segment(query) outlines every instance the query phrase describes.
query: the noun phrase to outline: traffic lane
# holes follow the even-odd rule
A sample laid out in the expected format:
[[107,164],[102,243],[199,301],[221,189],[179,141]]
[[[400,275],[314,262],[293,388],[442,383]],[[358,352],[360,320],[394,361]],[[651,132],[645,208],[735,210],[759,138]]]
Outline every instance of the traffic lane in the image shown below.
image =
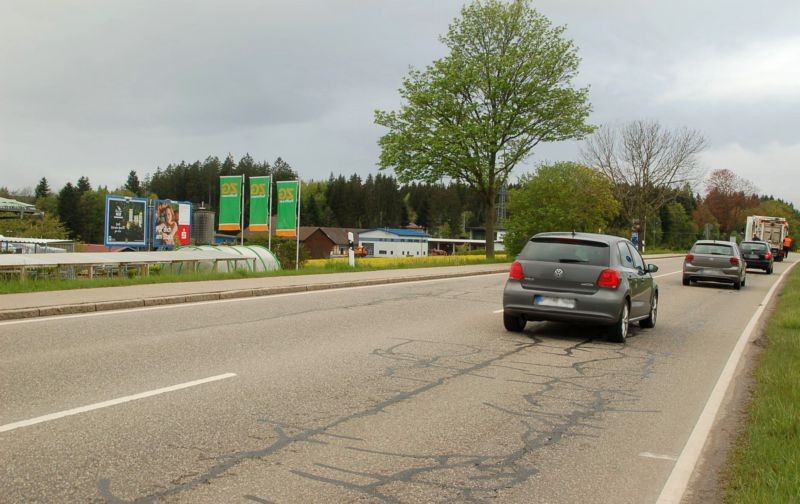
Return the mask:
[[[0,424],[70,408],[77,404],[88,404],[107,399],[228,372],[238,364],[241,355],[273,356],[285,349],[306,348],[311,339],[327,337],[341,337],[343,333],[363,330],[365,326],[337,330],[335,324],[315,332],[293,323],[308,315],[336,317],[337,311],[362,306],[389,304],[419,297],[419,289],[404,290],[390,286],[370,287],[244,299],[189,305],[178,305],[0,323],[0,344],[14,351],[0,354],[0,398],[3,406],[0,412]],[[424,293],[435,297],[437,291]],[[497,283],[502,276],[494,275]],[[446,286],[439,291],[447,292]]]
[[[247,450],[264,427],[253,412],[283,411],[281,421],[302,422],[310,417],[303,407],[350,411],[352,390],[362,383],[373,383],[372,376],[362,377],[377,335],[369,329],[376,308],[385,313],[388,323],[404,335],[405,319],[422,316],[420,332],[431,331],[424,319],[435,320],[432,305],[440,312],[456,298],[460,307],[475,314],[490,312],[470,305],[494,305],[494,295],[486,302],[485,287],[454,291],[446,285],[437,288],[353,290],[347,292],[310,294],[301,298],[289,296],[239,303],[206,305],[188,310],[152,310],[146,313],[153,322],[153,334],[143,339],[141,344],[131,345],[129,340],[143,337],[136,326],[143,312],[56,320],[34,324],[37,338],[24,340],[21,360],[4,389],[4,399],[9,390],[42,386],[54,404],[51,409],[65,408],[140,391],[140,384],[155,387],[234,368],[255,377],[251,388],[245,378],[236,382],[243,388],[232,391],[230,385],[221,384],[152,399],[15,431],[12,436],[3,433],[4,442],[20,443],[7,453],[26,452],[36,445],[37,433],[55,431],[43,437],[64,450],[36,449],[36,454],[61,454],[61,464],[79,458],[91,466],[92,454],[111,452],[116,454],[131,450],[133,462],[157,457],[139,457],[141,446],[147,446],[146,452],[158,453],[159,447],[192,445],[168,427],[162,440],[157,427],[139,419],[156,418],[166,426],[187,425],[179,434],[202,440],[224,439],[210,448],[213,453]],[[147,482],[147,475],[173,474],[168,468],[183,468],[182,463],[165,455],[165,463],[135,468]],[[21,463],[10,469],[29,475],[44,467],[48,456],[36,456],[26,470]],[[17,421],[26,410],[23,403],[15,410],[10,402],[4,400],[3,415]],[[160,407],[171,413],[182,407],[187,419],[161,420]],[[218,388],[225,391],[220,399],[194,400]],[[77,438],[70,432],[81,432],[85,418],[93,419],[92,430]],[[415,301],[410,309],[396,313],[394,306],[403,300]],[[214,411],[195,423],[194,413],[207,407]],[[116,391],[117,380],[109,381],[106,372],[127,378]],[[59,361],[59,354],[74,354],[68,366]],[[388,372],[384,366],[373,372],[375,380]],[[68,341],[70,348],[58,348],[54,343]],[[14,337],[4,334],[4,343],[14,343]],[[358,342],[362,351],[354,350],[348,342]],[[125,478],[130,470],[125,464],[120,477]],[[242,311],[232,313],[231,305],[240,306]],[[83,357],[78,355],[82,346],[88,347]],[[120,348],[109,352],[114,340]],[[271,328],[264,330],[265,321],[271,322]],[[342,310],[339,319],[331,313]],[[73,338],[64,337],[74,330]]]
[[[230,390],[230,382],[202,390],[205,394],[224,386],[223,399],[208,398],[176,408],[176,417],[191,416],[201,404],[212,410],[198,425],[188,427],[189,439],[177,443],[170,430],[139,433],[138,439],[154,438],[155,447],[174,446],[163,454],[150,456],[163,468],[131,482],[126,479],[130,465],[113,459],[106,465],[119,468],[119,474],[109,469],[96,485],[106,497],[147,495],[149,480],[169,488],[160,495],[186,501],[217,500],[233,494],[290,501],[338,495],[349,501],[358,496],[414,502],[414,495],[426,495],[420,500],[483,499],[505,486],[515,488],[506,495],[512,502],[547,495],[547,500],[568,499],[577,495],[597,496],[595,492],[611,479],[603,459],[634,466],[653,482],[665,479],[663,464],[647,464],[621,456],[644,421],[646,448],[656,447],[650,426],[647,411],[617,412],[636,405],[637,387],[648,381],[667,360],[656,351],[636,348],[639,342],[654,341],[659,329],[638,333],[625,347],[596,340],[592,330],[534,325],[521,337],[506,335],[496,317],[476,317],[475,300],[482,306],[499,302],[502,277],[483,287],[407,294],[386,303],[411,313],[398,318],[396,308],[382,314],[390,327],[400,326],[404,329],[367,353],[362,340],[352,350],[360,356],[338,374],[324,369],[323,358],[350,340],[341,336],[334,346],[325,347],[326,339],[313,341],[325,350],[310,357],[303,352],[263,362],[270,368],[279,368],[280,362],[300,362],[267,379],[244,373],[235,379],[242,389]],[[621,413],[633,426],[622,439],[613,442],[615,430],[604,425]],[[203,447],[217,465],[191,464],[197,453],[180,454],[181,447]],[[254,416],[260,413],[268,420],[255,435],[262,443],[248,444]],[[374,363],[378,357],[385,361],[370,376],[357,372],[362,361]],[[577,459],[569,455],[577,438],[591,441],[579,447]],[[322,333],[331,325],[328,319],[311,323]],[[581,483],[569,476],[571,468],[581,473]],[[532,480],[548,482],[548,477],[557,477],[551,484],[536,486]],[[221,439],[218,446],[205,446],[208,439]],[[373,322],[375,313],[368,308],[363,315]],[[164,475],[174,475],[171,486],[163,483]],[[404,391],[403,400],[385,404]],[[264,411],[279,411],[275,418],[266,417]],[[323,382],[325,394],[313,396]],[[584,478],[587,466],[596,477]],[[192,397],[201,391],[190,391],[180,397]],[[362,312],[363,305],[345,310]],[[374,299],[372,304],[379,307],[384,301]],[[596,457],[580,456],[595,450]],[[432,495],[431,485],[443,494]],[[427,334],[429,339],[408,337]],[[382,341],[371,335],[369,343]]]

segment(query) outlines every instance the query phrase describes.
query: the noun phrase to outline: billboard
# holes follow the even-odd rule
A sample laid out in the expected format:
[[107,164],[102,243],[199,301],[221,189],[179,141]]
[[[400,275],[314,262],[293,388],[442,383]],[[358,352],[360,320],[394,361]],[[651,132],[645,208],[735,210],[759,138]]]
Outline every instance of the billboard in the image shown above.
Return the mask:
[[147,210],[148,202],[147,198],[142,198],[107,195],[105,206],[105,223],[104,246],[125,246],[137,248],[143,248],[147,246],[148,214]]
[[173,248],[177,245],[184,246],[189,245],[191,240],[191,203],[187,202],[177,202],[170,200],[154,200],[153,238],[152,244],[154,248],[159,248],[168,249]]

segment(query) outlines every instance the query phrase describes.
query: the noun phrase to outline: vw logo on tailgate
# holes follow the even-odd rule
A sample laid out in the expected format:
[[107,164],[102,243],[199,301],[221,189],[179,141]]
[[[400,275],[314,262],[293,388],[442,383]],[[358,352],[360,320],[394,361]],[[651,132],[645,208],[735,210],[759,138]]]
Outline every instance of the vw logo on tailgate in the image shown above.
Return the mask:
[[564,271],[560,268],[558,268],[554,270],[554,279],[560,280],[563,277]]

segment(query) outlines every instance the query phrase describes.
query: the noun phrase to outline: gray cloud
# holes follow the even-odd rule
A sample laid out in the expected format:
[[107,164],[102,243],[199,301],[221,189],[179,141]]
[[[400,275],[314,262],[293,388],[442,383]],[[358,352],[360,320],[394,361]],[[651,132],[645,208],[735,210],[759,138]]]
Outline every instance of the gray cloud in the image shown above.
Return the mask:
[[[169,163],[231,153],[271,161],[280,155],[306,178],[327,178],[329,173],[374,173],[381,129],[372,123],[374,109],[395,109],[399,104],[398,88],[410,65],[420,69],[445,53],[438,39],[461,9],[461,0],[337,0],[325,1],[234,0],[230,2],[158,0],[0,0],[0,184],[15,188],[32,186],[44,175],[55,188],[86,174],[95,185],[120,186],[132,168],[143,175]],[[759,47],[784,48],[787,59],[795,56],[800,3],[791,0],[761,2],[729,1],[541,0],[534,5],[557,25],[565,25],[583,60],[577,84],[590,86],[594,124],[645,118],[702,130],[714,150],[704,161],[734,165],[745,175],[750,164],[765,161],[790,165],[799,144],[792,127],[799,111],[796,69],[768,76],[773,92],[758,86],[760,76],[753,76],[752,85],[735,87],[721,73],[733,73],[741,85],[746,74],[736,63],[752,61]],[[575,159],[578,144],[568,143],[541,147],[526,167],[542,160]],[[784,183],[777,195],[800,205],[800,187]],[[761,75],[770,67],[756,67]]]

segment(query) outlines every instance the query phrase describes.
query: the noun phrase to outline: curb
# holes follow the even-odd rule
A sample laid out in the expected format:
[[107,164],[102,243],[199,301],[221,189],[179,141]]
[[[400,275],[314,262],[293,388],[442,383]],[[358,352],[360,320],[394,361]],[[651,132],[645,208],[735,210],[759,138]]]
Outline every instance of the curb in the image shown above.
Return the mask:
[[118,310],[164,305],[203,302],[254,297],[263,297],[284,294],[369,286],[464,277],[504,273],[508,271],[508,265],[501,262],[502,268],[479,271],[426,275],[412,275],[396,278],[384,278],[368,280],[351,280],[341,282],[272,287],[262,287],[246,289],[236,289],[192,294],[119,300],[90,303],[79,303],[5,310],[0,310],[0,321],[4,321],[94,312]]

